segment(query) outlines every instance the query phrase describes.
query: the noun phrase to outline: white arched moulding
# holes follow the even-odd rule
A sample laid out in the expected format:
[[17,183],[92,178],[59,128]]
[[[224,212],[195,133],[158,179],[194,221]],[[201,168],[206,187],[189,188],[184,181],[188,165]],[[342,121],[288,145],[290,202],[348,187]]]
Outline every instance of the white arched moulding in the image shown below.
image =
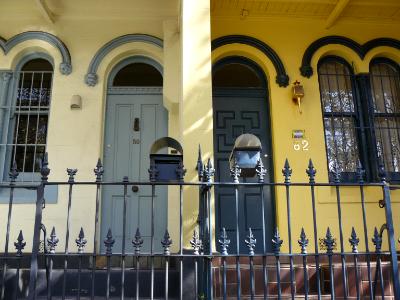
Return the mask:
[[51,34],[46,32],[36,31],[28,31],[16,35],[11,38],[7,40],[0,37],[0,47],[6,55],[15,46],[25,41],[32,40],[39,40],[47,42],[56,48],[57,48],[60,53],[62,58],[62,62],[60,64],[59,68],[60,72],[64,75],[69,75],[72,71],[71,57],[68,49],[64,43],[57,37]]
[[163,47],[163,41],[156,37],[150,35],[142,34],[128,34],[116,38],[108,42],[99,49],[96,53],[92,59],[88,68],[87,74],[85,76],[85,83],[89,86],[95,86],[98,81],[98,76],[97,72],[100,64],[107,54],[116,48],[124,44],[135,42],[141,42],[151,44],[156,46],[162,49]]

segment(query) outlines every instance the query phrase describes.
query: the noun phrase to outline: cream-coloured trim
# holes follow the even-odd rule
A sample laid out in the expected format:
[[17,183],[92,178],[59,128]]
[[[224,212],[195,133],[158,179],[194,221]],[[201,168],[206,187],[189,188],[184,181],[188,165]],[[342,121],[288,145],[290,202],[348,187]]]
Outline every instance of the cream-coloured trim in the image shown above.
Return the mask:
[[55,19],[53,14],[47,5],[45,1],[46,0],[35,0],[36,3],[40,11],[43,16],[49,23],[53,24],[55,23]]
[[326,22],[325,28],[328,29],[333,26],[341,15],[344,10],[349,2],[349,0],[339,0],[330,14]]

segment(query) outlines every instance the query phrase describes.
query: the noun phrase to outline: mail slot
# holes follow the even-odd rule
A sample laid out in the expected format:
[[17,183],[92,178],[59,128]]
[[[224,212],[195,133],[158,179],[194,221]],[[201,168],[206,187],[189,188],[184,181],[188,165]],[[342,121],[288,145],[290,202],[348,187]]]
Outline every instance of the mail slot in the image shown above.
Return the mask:
[[262,147],[259,138],[252,134],[243,134],[236,138],[229,160],[231,170],[234,166],[236,162],[241,171],[240,174],[241,177],[252,177],[256,175],[256,169],[257,163],[260,158]]
[[[183,162],[183,151],[182,147],[179,142],[174,139],[170,137],[164,137],[155,141],[151,147],[150,152],[150,167],[149,169],[150,181],[170,182],[175,181],[183,181],[186,170],[184,169]],[[164,149],[168,152],[168,148],[172,148],[171,153],[157,153]]]

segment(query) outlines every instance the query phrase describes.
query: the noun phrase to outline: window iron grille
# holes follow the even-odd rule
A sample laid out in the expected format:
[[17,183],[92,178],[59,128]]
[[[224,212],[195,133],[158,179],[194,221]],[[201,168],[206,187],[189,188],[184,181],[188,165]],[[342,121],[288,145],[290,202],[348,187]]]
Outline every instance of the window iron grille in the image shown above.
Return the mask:
[[390,178],[396,180],[400,179],[400,175],[395,174],[400,172],[400,74],[398,69],[387,62],[378,60],[372,63],[370,69],[370,78],[373,109],[374,132],[376,141],[377,154],[381,161],[388,173]]
[[20,181],[37,181],[39,177],[38,173],[40,169],[40,161],[43,157],[46,147],[48,124],[49,111],[51,99],[52,81],[53,71],[25,71],[23,70],[17,73],[18,82],[15,99],[9,106],[3,107],[8,111],[9,117],[8,134],[6,143],[0,145],[0,147],[5,148],[6,166],[6,170],[11,170],[14,161],[17,165],[17,169],[21,174]]
[[[372,61],[369,74],[354,75],[350,65],[339,57],[327,57],[320,62],[318,68],[321,102],[322,109],[328,166],[331,181],[334,181],[334,174],[339,170],[342,174],[341,182],[352,182],[356,180],[355,174],[359,160],[366,168],[368,181],[376,181],[378,177],[378,171],[381,167],[387,171],[388,179],[393,182],[400,180],[400,75],[399,68],[388,61],[380,59]],[[368,80],[359,80],[364,77]]]

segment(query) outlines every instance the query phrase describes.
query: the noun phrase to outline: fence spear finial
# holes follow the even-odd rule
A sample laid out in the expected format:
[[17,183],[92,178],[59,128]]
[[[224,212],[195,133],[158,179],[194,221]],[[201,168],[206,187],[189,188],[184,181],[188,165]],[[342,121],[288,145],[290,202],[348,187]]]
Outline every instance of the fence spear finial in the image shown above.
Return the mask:
[[104,244],[106,248],[106,255],[109,256],[112,254],[112,248],[115,242],[115,240],[112,235],[111,228],[109,228],[107,234],[105,241],[104,239]]
[[220,243],[221,249],[221,254],[224,255],[228,255],[228,250],[227,252],[230,243],[230,239],[228,239],[228,238],[225,227],[223,227],[220,234],[220,238],[218,240],[219,245]]
[[381,252],[382,242],[382,238],[379,233],[377,227],[375,227],[374,230],[374,235],[372,239],[372,241],[375,246],[375,251],[376,253],[380,253]]
[[350,244],[352,247],[352,252],[354,253],[358,253],[358,250],[359,238],[358,238],[354,227],[352,227],[351,236],[349,239]]
[[78,237],[75,241],[77,245],[78,249],[78,253],[83,253],[84,248],[87,242],[87,241],[84,237],[84,232],[82,226],[81,228]]
[[20,230],[17,240],[17,242],[14,242],[14,245],[17,251],[16,254],[17,257],[22,257],[22,251],[25,247],[26,246],[26,242],[24,242],[24,240],[22,230]]
[[257,162],[256,169],[256,173],[258,178],[258,182],[260,183],[264,183],[264,178],[267,172],[262,161],[262,158],[260,157]]
[[299,238],[298,242],[301,248],[301,253],[303,254],[307,254],[307,247],[309,243],[309,241],[306,236],[304,228],[301,229],[300,240]]
[[42,159],[40,172],[41,174],[41,178],[42,182],[47,182],[48,178],[48,176],[50,173],[50,169],[48,167],[48,154],[49,153],[45,152]]
[[280,237],[278,227],[275,228],[274,236],[272,240],[273,246],[273,248],[275,255],[279,255],[281,246],[283,242],[283,241]]
[[49,248],[49,252],[53,254],[55,253],[55,249],[59,241],[59,240],[56,235],[55,227],[53,226],[50,236],[51,237],[47,239],[47,241]]
[[254,250],[256,246],[256,238],[255,238],[251,228],[249,227],[248,235],[245,241],[246,244],[249,249],[249,255],[252,256],[255,254]]
[[140,249],[142,246],[144,241],[143,240],[141,236],[141,234],[139,228],[137,228],[135,235],[134,240],[132,240],[132,243],[134,247],[136,256],[137,255],[140,254]]
[[309,159],[308,169],[307,167],[306,172],[309,178],[309,183],[315,183],[315,181],[316,169],[315,169],[313,164],[312,159]]
[[292,170],[289,164],[289,162],[287,158],[286,158],[285,162],[284,167],[282,170],[282,173],[284,177],[284,183],[286,183],[286,184],[290,183],[290,179],[292,174]]
[[230,173],[234,183],[239,183],[239,179],[241,172],[241,170],[237,163],[237,161],[235,157],[234,160],[232,168],[230,169]]
[[96,176],[96,182],[100,182],[102,181],[102,177],[104,172],[104,170],[100,157],[97,162],[96,167],[94,170],[94,172]]
[[170,235],[167,229],[166,230],[164,234],[163,240],[161,242],[162,246],[164,249],[164,254],[166,255],[170,255],[170,247],[172,243],[172,238],[171,240]]
[[77,169],[67,168],[67,173],[69,177],[68,179],[68,183],[74,183],[74,178],[78,170]]
[[358,160],[357,165],[356,171],[358,183],[362,184],[363,182],[364,184],[364,180],[365,170],[364,170],[360,160]]
[[329,226],[327,229],[326,235],[323,241],[325,246],[326,246],[327,252],[328,254],[332,254],[334,249],[335,241],[332,235]]
[[195,229],[193,233],[193,236],[191,240],[190,239],[190,243],[194,251],[194,254],[197,255],[199,254],[202,244],[202,242],[196,229]]
[[198,173],[199,182],[200,181],[202,181],[203,173],[203,164],[202,159],[201,146],[199,143],[198,148],[198,157],[197,161],[196,170]]
[[203,180],[210,183],[212,181],[212,177],[213,177],[215,173],[215,168],[214,170],[210,157],[207,162],[207,164],[204,168],[203,173]]

